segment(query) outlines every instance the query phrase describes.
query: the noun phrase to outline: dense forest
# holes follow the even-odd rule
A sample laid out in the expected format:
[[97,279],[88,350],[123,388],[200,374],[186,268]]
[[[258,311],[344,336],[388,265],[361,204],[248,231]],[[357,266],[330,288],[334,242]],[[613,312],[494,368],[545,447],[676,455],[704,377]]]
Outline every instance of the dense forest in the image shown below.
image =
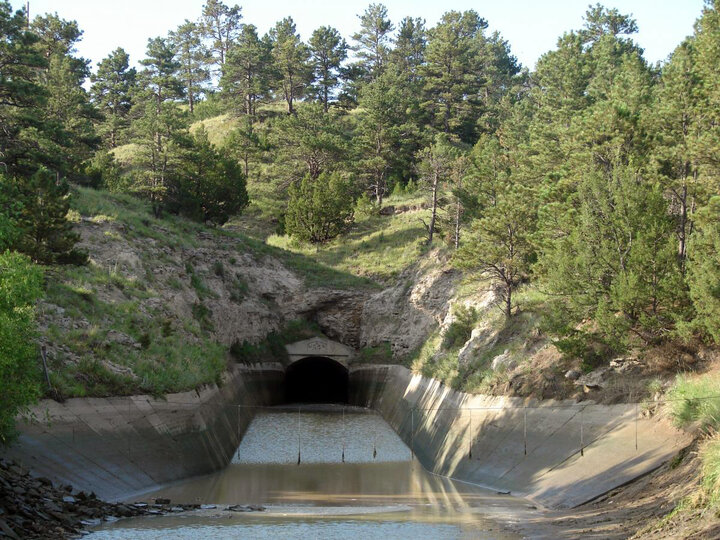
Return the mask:
[[[260,216],[299,242],[320,244],[347,233],[357,212],[380,213],[390,193],[425,193],[430,218],[423,222],[427,245],[446,244],[457,267],[483,273],[493,282],[507,320],[523,309],[515,293],[530,282],[547,298],[546,327],[561,351],[594,363],[632,347],[671,341],[720,341],[720,72],[720,0],[707,1],[693,32],[662,65],[649,65],[633,38],[637,22],[615,9],[590,5],[582,28],[567,31],[531,72],[519,65],[508,44],[476,11],[448,11],[433,28],[413,16],[392,22],[383,4],[371,4],[358,18],[358,31],[346,39],[335,28],[321,26],[303,43],[290,16],[279,21],[265,36],[242,17],[241,7],[208,0],[196,21],[187,21],[166,36],[151,38],[137,70],[124,50],[118,47],[91,72],[89,61],[76,55],[82,29],[56,14],[33,18],[0,1],[0,380],[15,382],[0,395],[1,434],[21,405],[38,396],[32,305],[43,293],[43,270],[47,265],[87,263],[68,213],[73,185],[131,194],[148,202],[154,215],[177,214],[218,227],[254,203]],[[232,128],[218,141],[200,122],[222,115],[234,118]]]

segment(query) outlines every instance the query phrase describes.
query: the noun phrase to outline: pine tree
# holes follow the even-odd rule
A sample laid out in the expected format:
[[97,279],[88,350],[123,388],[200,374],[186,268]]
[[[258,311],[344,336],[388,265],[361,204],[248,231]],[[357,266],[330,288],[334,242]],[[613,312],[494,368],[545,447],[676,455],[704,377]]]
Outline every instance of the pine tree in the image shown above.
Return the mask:
[[482,80],[482,64],[486,55],[486,45],[483,31],[487,26],[487,22],[472,11],[463,12],[451,11],[444,14],[437,26],[428,31],[428,43],[425,55],[426,62],[421,71],[424,83],[425,100],[424,107],[432,119],[432,125],[438,130],[448,134],[458,134],[465,142],[471,142],[475,134],[475,125],[480,115]]
[[91,76],[92,83],[91,92],[93,101],[104,116],[100,129],[101,135],[105,138],[107,147],[114,148],[122,142],[122,138],[129,125],[129,115],[132,105],[132,96],[136,83],[136,68],[129,68],[129,56],[122,48],[118,48],[98,64],[97,72]]
[[411,89],[407,87],[404,73],[394,66],[389,66],[387,70],[374,81],[364,86],[361,91],[357,129],[353,144],[357,157],[357,167],[365,187],[373,196],[378,207],[382,206],[383,199],[387,192],[390,177],[394,172],[399,176],[406,171],[411,170],[415,154],[421,146],[419,128],[413,121],[412,111],[418,109],[418,102]]
[[210,49],[215,57],[215,62],[218,66],[218,71],[221,71],[226,61],[229,50],[239,35],[241,28],[241,18],[242,20],[241,8],[237,5],[230,7],[226,5],[220,0],[208,0],[203,7],[202,16],[202,30],[205,37],[211,42]]
[[177,184],[174,188],[174,200],[171,208],[193,219],[204,222],[210,222],[220,225],[224,224],[231,217],[240,213],[248,204],[248,195],[246,189],[246,178],[235,161],[220,154],[209,141],[206,130],[202,128],[194,133],[183,153]]
[[425,60],[425,53],[427,45],[427,32],[424,19],[408,17],[406,17],[400,22],[395,43],[395,47],[390,54],[391,61],[400,67],[403,72],[407,74],[408,82],[413,83],[418,82],[420,77],[420,68],[423,64]]
[[709,202],[697,215],[698,229],[689,240],[689,252],[688,277],[689,291],[696,313],[695,321],[699,327],[717,343],[720,341],[720,197],[715,196]]
[[36,136],[42,128],[42,116],[40,111],[46,102],[47,96],[46,89],[38,83],[37,71],[47,68],[48,62],[36,45],[39,39],[36,35],[26,31],[26,17],[23,11],[13,12],[9,2],[0,2],[0,63],[3,67],[0,79],[0,163],[11,173],[20,172],[31,173],[35,164],[32,154]]
[[223,153],[234,158],[243,165],[244,176],[248,179],[250,170],[250,162],[255,158],[259,157],[263,148],[263,140],[254,126],[251,118],[247,116],[240,120],[240,126],[231,131],[226,140],[222,149]]
[[314,77],[315,81],[314,88],[316,95],[323,105],[325,112],[329,110],[329,104],[332,93],[338,84],[339,73],[342,62],[346,59],[348,46],[337,30],[331,27],[323,26],[314,31],[309,42]]
[[237,41],[229,51],[220,82],[221,89],[232,101],[241,103],[240,110],[246,115],[255,116],[257,102],[269,93],[271,78],[271,45],[268,39],[259,39],[255,25],[243,25],[241,33]]
[[176,75],[180,65],[175,61],[173,49],[165,39],[157,38],[148,40],[147,57],[141,61],[145,69],[140,75],[142,89],[135,107],[138,118],[133,127],[136,134],[135,142],[140,146],[139,167],[136,173],[134,191],[148,199],[156,216],[161,214],[167,201],[170,184],[180,162],[181,139],[187,131],[187,123],[173,101],[183,96],[183,85]]
[[287,17],[277,23],[269,33],[272,44],[272,56],[275,73],[275,88],[284,98],[288,107],[288,114],[293,114],[295,110],[295,102],[305,94],[312,77],[312,71],[309,63],[310,51],[297,34],[295,24],[291,17]]
[[366,75],[364,77],[368,82],[376,79],[382,72],[390,54],[391,35],[394,29],[392,22],[388,18],[387,8],[384,4],[374,3],[369,5],[363,14],[358,16],[360,23],[360,30],[351,37],[356,42],[352,48],[359,59],[359,64]]
[[69,208],[69,187],[67,182],[60,179],[58,174],[41,167],[35,173],[28,177],[17,176],[13,178],[0,177],[0,190],[3,194],[3,198],[19,201],[13,216],[14,225],[17,229],[17,237],[10,247],[29,256],[36,262],[43,264],[83,264],[86,260],[88,255],[74,247],[80,235],[73,231],[72,224],[66,218]]
[[210,78],[210,74],[206,67],[211,59],[211,55],[202,42],[202,30],[200,26],[187,20],[174,31],[169,34],[169,40],[175,51],[176,59],[180,65],[179,75],[184,87],[184,92],[188,105],[190,113],[193,114],[195,105],[204,91],[205,85]]
[[331,113],[325,113],[323,107],[318,103],[305,103],[297,108],[295,115],[288,116],[279,122],[275,133],[276,141],[282,161],[289,167],[288,176],[296,180],[306,175],[312,180],[316,179],[324,172],[332,172],[344,158],[346,150],[342,127],[337,118]]

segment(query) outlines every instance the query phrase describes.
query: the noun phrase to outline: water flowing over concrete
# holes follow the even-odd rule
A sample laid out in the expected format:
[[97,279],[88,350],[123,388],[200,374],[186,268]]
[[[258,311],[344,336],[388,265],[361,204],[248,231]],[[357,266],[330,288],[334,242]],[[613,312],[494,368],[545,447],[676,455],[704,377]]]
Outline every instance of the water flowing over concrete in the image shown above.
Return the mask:
[[[523,500],[500,496],[487,490],[429,474],[411,455],[409,449],[383,419],[374,411],[340,405],[263,407],[250,424],[231,464],[217,473],[193,478],[142,496],[146,499],[192,500],[206,509],[189,515],[167,516],[157,519],[125,520],[104,526],[90,537],[105,540],[130,537],[142,540],[166,538],[333,538],[339,540],[355,540],[360,534],[372,538],[458,539],[471,538],[479,540],[514,540],[520,537],[500,524],[509,522],[507,516],[518,516],[531,511]],[[254,513],[234,512],[235,505],[258,508]],[[300,449],[303,455],[302,463],[296,461]]]

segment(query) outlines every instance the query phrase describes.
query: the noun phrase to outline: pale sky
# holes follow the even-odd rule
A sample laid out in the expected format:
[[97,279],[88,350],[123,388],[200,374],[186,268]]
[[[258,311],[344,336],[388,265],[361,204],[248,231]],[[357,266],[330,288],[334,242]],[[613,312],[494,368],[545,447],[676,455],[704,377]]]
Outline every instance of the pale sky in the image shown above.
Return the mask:
[[[205,0],[30,0],[31,16],[56,11],[63,19],[76,20],[85,34],[78,47],[78,54],[93,61],[93,67],[119,45],[129,53],[134,64],[143,57],[148,38],[166,35],[186,19],[198,20]],[[428,27],[434,26],[444,11],[473,9],[489,21],[489,31],[499,31],[523,65],[532,69],[540,55],[555,47],[557,39],[563,32],[582,27],[582,18],[589,4],[598,0],[454,0],[442,2],[434,0],[385,0],[390,17],[395,24],[407,15],[426,19]],[[359,29],[357,14],[362,13],[371,1],[367,0],[337,0],[329,2],[286,0],[224,0],[227,5],[238,3],[242,8],[243,22],[255,24],[262,34],[285,16],[292,16],[303,39],[307,40],[315,28],[325,25],[335,26],[350,43],[350,36]],[[645,51],[646,58],[652,63],[664,60],[682,40],[693,32],[693,24],[702,12],[703,0],[603,0],[603,5],[617,8],[623,13],[632,14],[637,21],[640,31],[634,38]],[[12,7],[19,8],[24,4],[24,0],[11,0]]]

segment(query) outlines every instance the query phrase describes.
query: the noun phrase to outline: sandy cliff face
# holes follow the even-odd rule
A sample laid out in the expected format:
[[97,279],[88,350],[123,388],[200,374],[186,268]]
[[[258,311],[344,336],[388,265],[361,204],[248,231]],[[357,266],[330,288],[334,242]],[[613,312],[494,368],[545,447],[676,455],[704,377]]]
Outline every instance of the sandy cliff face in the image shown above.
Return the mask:
[[[394,357],[401,360],[419,347],[436,328],[446,320],[459,275],[433,252],[420,264],[406,270],[391,287],[381,290],[338,289],[331,286],[308,287],[304,278],[271,254],[254,252],[238,237],[199,231],[184,239],[171,238],[171,231],[156,230],[153,237],[136,234],[131,225],[116,221],[84,220],[77,225],[82,239],[79,246],[90,253],[90,266],[83,279],[93,276],[91,284],[61,274],[50,276],[83,290],[110,308],[134,302],[133,308],[148,324],[167,325],[186,340],[198,340],[198,333],[189,330],[187,321],[201,320],[202,335],[228,346],[235,342],[259,342],[271,332],[280,330],[290,321],[301,318],[315,322],[327,336],[357,349],[389,343]],[[45,333],[52,327],[61,332],[91,333],[95,326],[112,326],[112,320],[92,320],[51,297],[40,306],[40,328]],[[139,350],[141,346],[137,338],[122,330],[113,329],[104,333],[102,345],[126,347]],[[61,353],[64,358],[77,361],[78,355],[71,348],[48,337],[45,341],[51,354]]]
[[389,343],[395,358],[402,359],[420,347],[434,330],[446,320],[459,276],[457,271],[449,269],[433,252],[422,264],[410,268],[401,275],[395,285],[377,293],[368,298],[363,307],[360,340],[362,346],[376,346],[384,342]]

